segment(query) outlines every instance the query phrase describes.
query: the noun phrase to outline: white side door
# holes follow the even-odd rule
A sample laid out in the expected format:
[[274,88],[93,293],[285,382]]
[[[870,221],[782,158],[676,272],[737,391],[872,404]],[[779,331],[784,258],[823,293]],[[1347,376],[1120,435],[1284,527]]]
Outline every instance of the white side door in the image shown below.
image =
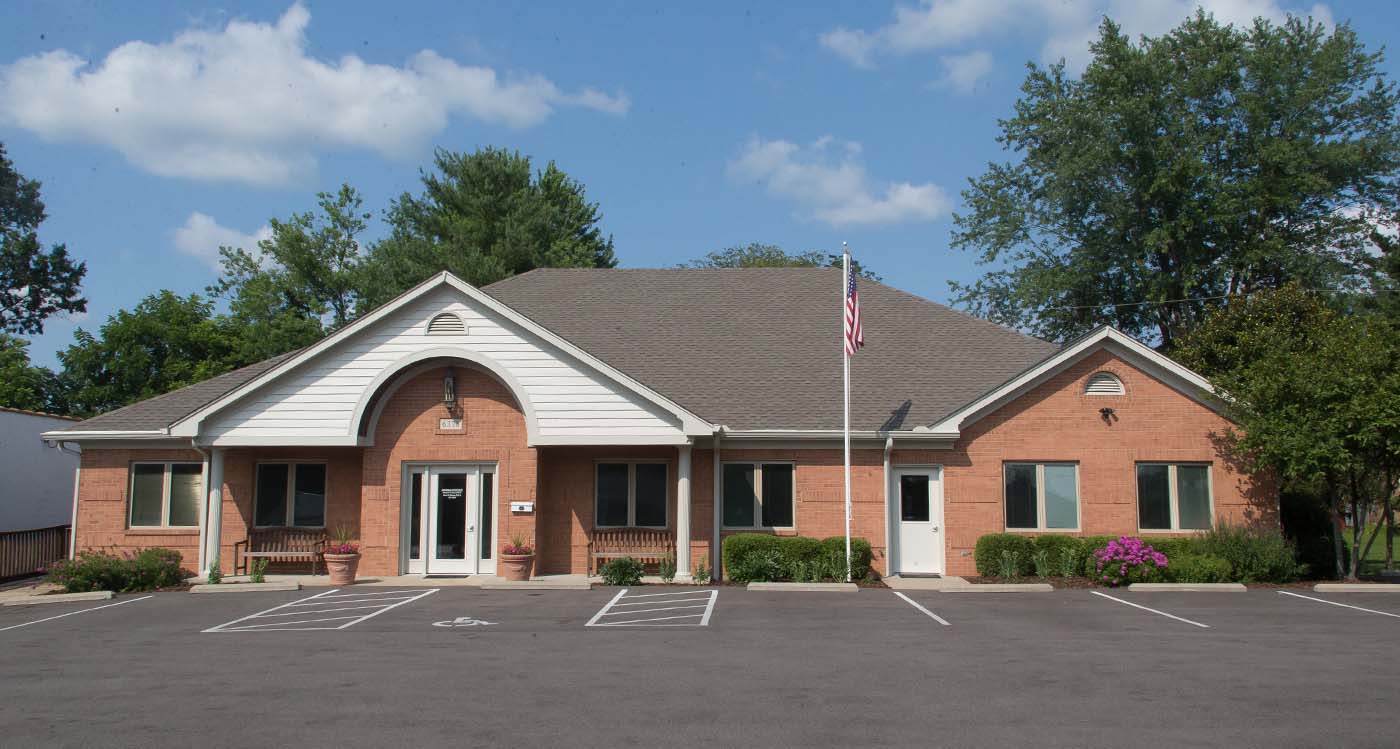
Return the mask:
[[480,488],[480,468],[468,466],[434,466],[429,470],[426,548],[428,574],[473,574],[477,572],[478,523]]
[[928,468],[903,468],[894,471],[891,496],[897,528],[897,556],[895,568],[898,574],[944,574],[944,544],[942,528],[943,496],[941,481],[941,467]]

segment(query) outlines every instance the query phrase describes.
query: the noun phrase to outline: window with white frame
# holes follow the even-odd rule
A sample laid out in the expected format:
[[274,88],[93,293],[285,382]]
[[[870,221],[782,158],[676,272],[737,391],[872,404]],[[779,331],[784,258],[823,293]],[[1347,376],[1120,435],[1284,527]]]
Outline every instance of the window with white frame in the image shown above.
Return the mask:
[[1004,465],[1004,492],[1006,527],[1010,530],[1077,530],[1079,525],[1077,465],[1072,463],[1031,463],[1009,462]]
[[254,526],[259,527],[302,527],[319,528],[325,526],[326,468],[325,463],[261,463],[257,465],[254,507]]
[[596,465],[595,490],[595,527],[638,527],[665,528],[667,524],[667,465],[663,462],[601,462]]
[[794,527],[795,517],[794,466],[790,463],[725,463],[722,470],[723,508],[723,526],[727,528],[755,528],[788,529]]
[[129,526],[133,528],[190,528],[199,526],[199,510],[202,491],[203,467],[202,463],[169,462],[151,463],[131,464],[129,499]]
[[1206,530],[1212,527],[1212,499],[1208,464],[1139,463],[1137,467],[1138,509],[1139,530]]

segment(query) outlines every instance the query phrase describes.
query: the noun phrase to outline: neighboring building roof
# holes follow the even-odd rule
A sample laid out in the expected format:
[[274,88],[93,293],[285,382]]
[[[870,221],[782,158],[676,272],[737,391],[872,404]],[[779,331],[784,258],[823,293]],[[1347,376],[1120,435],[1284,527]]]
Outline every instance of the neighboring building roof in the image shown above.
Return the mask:
[[80,421],[79,417],[50,413],[46,412],[0,406],[0,413],[11,413],[37,417],[50,418],[74,421]]
[[298,352],[293,351],[203,381],[195,384],[87,419],[58,431],[69,432],[150,432],[163,430],[180,419],[247,383]]
[[[839,430],[841,426],[842,276],[835,268],[753,268],[749,269],[539,269],[484,287],[481,291],[625,375],[707,421],[737,430]],[[859,287],[867,345],[852,358],[852,431],[898,431],[933,424],[1059,351],[1059,347],[874,281],[862,280]],[[299,353],[292,352],[71,425],[64,432],[159,432],[219,400]]]
[[[706,420],[738,430],[840,430],[842,410],[842,275],[835,268],[753,268],[745,269],[540,269],[487,286],[483,291]],[[852,431],[903,430],[933,423],[1056,352],[1057,346],[873,281],[859,282],[866,346],[852,358]]]

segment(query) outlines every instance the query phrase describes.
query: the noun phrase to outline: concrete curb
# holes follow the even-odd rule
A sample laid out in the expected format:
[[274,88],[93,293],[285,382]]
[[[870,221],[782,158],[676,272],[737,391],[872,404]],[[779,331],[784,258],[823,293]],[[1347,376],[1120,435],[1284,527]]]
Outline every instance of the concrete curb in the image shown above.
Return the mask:
[[3,601],[3,606],[22,606],[55,603],[65,603],[86,601],[109,600],[116,595],[111,591],[94,591],[88,592],[59,594],[37,595]]
[[1133,583],[1128,586],[1128,591],[1145,592],[1243,592],[1247,590],[1245,585],[1240,583]]
[[1388,583],[1318,583],[1313,586],[1314,592],[1367,592],[1400,593],[1400,584]]
[[1020,584],[1004,583],[970,584],[959,586],[949,586],[937,590],[941,593],[1033,593],[1054,592],[1053,585],[1046,583],[1034,583]]
[[293,582],[273,582],[269,583],[238,583],[198,584],[191,586],[189,593],[202,594],[243,593],[288,591],[297,591],[302,589],[301,583]]
[[859,588],[855,583],[802,583],[780,582],[752,582],[747,584],[746,589],[752,591],[814,592],[856,592]]
[[528,581],[508,581],[484,582],[479,587],[483,590],[591,590],[591,584],[586,581],[544,581],[530,580]]

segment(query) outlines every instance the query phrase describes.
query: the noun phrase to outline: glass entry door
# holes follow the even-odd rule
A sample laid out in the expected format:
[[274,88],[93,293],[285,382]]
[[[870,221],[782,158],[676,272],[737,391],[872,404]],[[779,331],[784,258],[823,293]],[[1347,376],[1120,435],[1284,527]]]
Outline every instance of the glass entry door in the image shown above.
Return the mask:
[[408,550],[408,573],[415,574],[495,574],[494,469],[489,466],[467,465],[430,465],[410,468],[406,513],[404,543]]

